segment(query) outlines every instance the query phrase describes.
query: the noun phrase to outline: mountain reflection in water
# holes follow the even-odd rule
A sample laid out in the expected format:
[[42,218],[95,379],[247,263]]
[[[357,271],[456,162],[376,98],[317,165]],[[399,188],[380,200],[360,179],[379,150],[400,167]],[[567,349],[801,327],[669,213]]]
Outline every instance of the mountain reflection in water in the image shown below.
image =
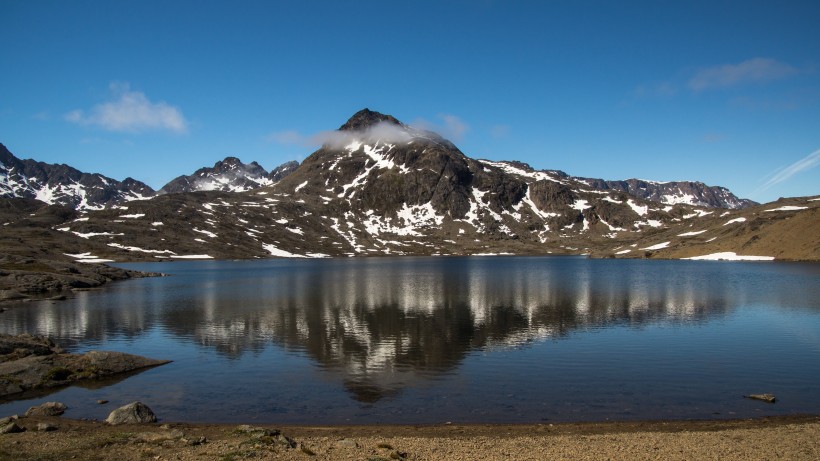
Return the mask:
[[574,332],[616,327],[639,327],[651,323],[696,323],[723,316],[739,305],[771,302],[782,307],[818,309],[819,301],[793,286],[791,274],[805,272],[805,267],[793,272],[784,264],[772,273],[771,266],[699,263],[695,262],[590,260],[579,258],[548,258],[526,257],[418,258],[414,257],[322,260],[276,260],[253,262],[183,262],[147,265],[133,263],[130,268],[169,272],[173,277],[137,280],[115,284],[100,292],[82,292],[67,302],[9,310],[2,319],[2,332],[26,331],[45,334],[87,349],[112,337],[138,339],[156,329],[215,350],[232,361],[247,352],[259,353],[271,344],[306,354],[327,373],[338,377],[355,400],[371,403],[458,367],[470,352],[525,347],[530,343],[566,337]]

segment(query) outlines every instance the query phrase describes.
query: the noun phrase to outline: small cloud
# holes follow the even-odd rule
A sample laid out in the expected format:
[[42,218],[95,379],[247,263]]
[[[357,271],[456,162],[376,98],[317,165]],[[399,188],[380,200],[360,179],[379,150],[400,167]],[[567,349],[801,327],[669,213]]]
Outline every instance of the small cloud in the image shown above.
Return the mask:
[[179,109],[163,101],[155,102],[150,101],[143,93],[131,90],[127,83],[111,83],[110,89],[113,96],[113,100],[95,106],[88,111],[77,109],[65,114],[65,120],[82,125],[97,126],[109,131],[124,132],[140,132],[148,130],[165,130],[177,133],[187,133],[188,123]]
[[677,86],[671,82],[662,82],[658,83],[638,86],[634,91],[634,95],[640,98],[668,98],[677,94],[678,90]]
[[284,131],[274,132],[267,136],[266,139],[271,142],[275,142],[280,144],[291,145],[302,145],[306,142],[307,138],[302,135],[298,132],[294,130],[288,130]]
[[432,123],[424,119],[417,119],[410,125],[417,129],[434,132],[447,139],[458,141],[462,140],[465,133],[470,130],[470,126],[457,116],[450,114],[440,114],[436,117],[443,123]]
[[443,120],[444,124],[444,129],[441,134],[446,138],[457,140],[461,140],[466,132],[471,128],[457,116],[449,114],[440,114],[439,118]]
[[42,111],[33,115],[32,118],[39,121],[47,121],[51,120],[51,114],[47,111]]
[[816,150],[816,151],[786,167],[776,170],[772,173],[770,178],[761,186],[758,192],[762,192],[779,183],[786,181],[796,174],[804,172],[820,165],[820,150]]
[[318,133],[308,138],[308,142],[312,145],[322,145],[327,146],[333,149],[340,149],[356,141],[391,143],[404,143],[412,140],[412,135],[407,128],[397,125],[387,121],[383,121],[371,126],[364,130],[350,131],[326,131]]
[[712,89],[729,87],[749,83],[762,83],[785,78],[798,73],[797,69],[787,64],[768,58],[755,58],[735,64],[730,64],[702,69],[696,72],[688,82],[688,86],[692,91],[697,92]]
[[495,125],[491,127],[490,132],[491,137],[497,139],[503,138],[509,135],[510,131],[510,127],[508,125],[498,124],[500,125]]

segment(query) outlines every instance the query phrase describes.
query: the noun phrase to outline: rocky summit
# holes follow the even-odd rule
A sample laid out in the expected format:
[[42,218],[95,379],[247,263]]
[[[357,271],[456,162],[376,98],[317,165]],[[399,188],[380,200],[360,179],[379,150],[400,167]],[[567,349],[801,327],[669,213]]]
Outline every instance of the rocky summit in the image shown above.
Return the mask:
[[[471,159],[442,136],[403,124],[393,117],[364,109],[326,137],[324,145],[276,183],[239,192],[217,190],[162,194],[150,200],[132,201],[93,211],[46,209],[16,216],[9,210],[4,231],[14,234],[2,241],[32,239],[21,234],[37,224],[39,243],[33,242],[26,248],[38,248],[46,242],[50,252],[79,263],[140,260],[391,255],[555,254],[587,254],[616,257],[696,256],[733,251],[741,255],[748,240],[767,243],[774,240],[762,235],[785,218],[800,215],[794,222],[812,222],[818,202],[807,198],[777,214],[754,207],[732,210],[715,208],[680,200],[670,203],[643,199],[612,185],[605,189],[591,180],[572,177],[556,170],[535,170],[523,163]],[[771,256],[786,259],[816,258],[816,245],[811,242]],[[225,159],[210,171],[232,171],[241,168],[239,160]],[[748,246],[769,253],[773,248]],[[22,256],[32,257],[32,250]]]
[[288,162],[279,166],[269,173],[256,162],[245,164],[235,157],[227,157],[223,160],[218,162],[211,168],[202,168],[190,175],[178,176],[160,189],[159,194],[191,192],[196,191],[217,191],[238,192],[250,190],[274,184],[288,175],[298,167],[298,162]]

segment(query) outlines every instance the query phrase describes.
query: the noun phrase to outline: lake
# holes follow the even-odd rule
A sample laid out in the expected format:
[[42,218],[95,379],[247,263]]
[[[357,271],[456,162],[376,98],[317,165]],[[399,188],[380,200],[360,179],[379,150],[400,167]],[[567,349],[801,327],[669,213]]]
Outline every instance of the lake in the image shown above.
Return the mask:
[[[306,260],[196,261],[120,264],[127,268],[167,273],[171,276],[115,282],[100,290],[75,293],[70,300],[29,302],[0,313],[0,332],[49,335],[70,351],[114,350],[174,361],[123,380],[68,387],[47,395],[0,404],[0,415],[23,413],[27,407],[55,399],[69,405],[68,417],[104,419],[114,407],[140,399],[166,421],[307,424],[430,423],[522,423],[654,419],[715,419],[803,413],[820,414],[820,264],[633,260],[596,260],[579,257],[419,257]],[[775,393],[779,400],[772,404],[742,398],[746,393]]]

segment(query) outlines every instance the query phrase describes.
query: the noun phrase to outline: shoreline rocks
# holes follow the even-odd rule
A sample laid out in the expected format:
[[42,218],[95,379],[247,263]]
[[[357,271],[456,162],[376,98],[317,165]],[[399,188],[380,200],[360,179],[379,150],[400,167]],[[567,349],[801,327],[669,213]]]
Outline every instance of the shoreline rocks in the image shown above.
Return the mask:
[[125,373],[170,363],[168,360],[157,360],[122,352],[92,351],[82,354],[64,353],[62,349],[48,338],[24,334],[15,336],[0,334],[0,397],[6,397],[32,390],[59,387],[83,380],[91,380],[111,377]]

